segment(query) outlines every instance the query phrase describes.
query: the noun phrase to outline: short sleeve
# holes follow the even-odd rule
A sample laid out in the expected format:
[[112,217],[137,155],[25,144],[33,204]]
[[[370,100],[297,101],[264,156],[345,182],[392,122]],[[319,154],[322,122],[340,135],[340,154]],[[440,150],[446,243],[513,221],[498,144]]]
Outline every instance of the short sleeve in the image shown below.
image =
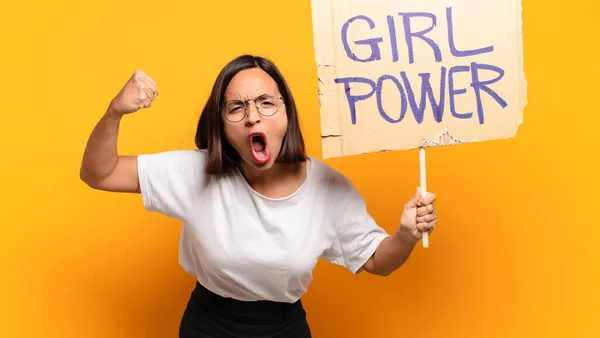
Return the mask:
[[159,153],[138,155],[138,175],[143,204],[146,210],[160,213],[173,218],[184,220],[188,214],[191,207],[200,196],[205,174],[204,170],[206,161],[204,152],[195,150],[177,150]]
[[377,224],[367,210],[366,204],[363,198],[355,188],[350,181],[345,179],[343,183],[330,187],[335,190],[333,194],[330,194],[330,203],[334,204],[333,208],[329,208],[333,222],[336,227],[336,235],[330,248],[325,252],[324,257],[328,261],[346,268],[354,274],[358,274],[361,268],[375,252],[382,241],[389,236],[387,232]]

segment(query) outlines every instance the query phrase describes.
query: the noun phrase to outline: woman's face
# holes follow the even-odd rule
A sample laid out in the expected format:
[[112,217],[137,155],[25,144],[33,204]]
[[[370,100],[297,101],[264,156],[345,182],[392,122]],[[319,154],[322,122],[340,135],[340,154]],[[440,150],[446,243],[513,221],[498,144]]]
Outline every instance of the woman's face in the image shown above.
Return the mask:
[[266,170],[272,167],[279,154],[288,123],[285,104],[282,100],[277,84],[266,72],[259,68],[250,68],[237,73],[232,80],[226,90],[224,99],[226,103],[223,108],[221,117],[223,121],[226,139],[236,149],[243,161],[255,168],[261,170]]

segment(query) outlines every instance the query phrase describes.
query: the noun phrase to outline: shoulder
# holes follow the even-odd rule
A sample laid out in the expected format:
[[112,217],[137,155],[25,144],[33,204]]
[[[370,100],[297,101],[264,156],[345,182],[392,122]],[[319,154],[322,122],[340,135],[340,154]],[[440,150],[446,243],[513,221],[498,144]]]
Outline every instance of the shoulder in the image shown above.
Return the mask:
[[314,172],[313,172],[320,184],[327,186],[331,197],[347,197],[348,194],[354,192],[355,190],[353,182],[345,175],[341,172],[320,159],[310,157]]
[[194,180],[195,181],[203,181],[205,176],[205,171],[207,159],[207,152],[204,150],[197,150],[174,150],[155,153],[138,155],[138,173],[140,180],[174,182],[183,180],[184,181]]
[[138,155],[138,173],[140,188],[146,209],[150,211],[157,211],[175,218],[184,219],[189,212],[191,206],[201,193],[206,181],[205,169],[206,163],[206,152],[202,150],[173,150],[162,152]]

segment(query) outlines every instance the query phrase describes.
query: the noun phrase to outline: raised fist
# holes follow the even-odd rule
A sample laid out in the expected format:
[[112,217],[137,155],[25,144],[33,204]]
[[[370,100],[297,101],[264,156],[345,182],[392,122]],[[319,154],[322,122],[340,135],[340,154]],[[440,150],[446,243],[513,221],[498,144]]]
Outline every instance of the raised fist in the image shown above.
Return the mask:
[[109,110],[113,113],[121,115],[132,113],[142,108],[149,108],[154,100],[158,96],[158,91],[156,83],[152,78],[140,70],[136,70],[118,94],[110,103]]

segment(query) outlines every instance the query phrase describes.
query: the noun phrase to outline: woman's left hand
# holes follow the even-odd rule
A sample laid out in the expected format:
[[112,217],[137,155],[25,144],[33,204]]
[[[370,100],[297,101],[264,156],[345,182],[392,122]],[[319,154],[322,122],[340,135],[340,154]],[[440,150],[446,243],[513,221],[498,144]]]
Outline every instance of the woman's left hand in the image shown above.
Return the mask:
[[433,204],[436,199],[435,194],[428,192],[422,199],[420,188],[417,188],[417,191],[413,197],[405,204],[402,216],[400,222],[400,229],[397,231],[406,238],[409,238],[417,241],[422,238],[422,232],[427,230],[430,234],[434,230],[437,222],[436,210],[434,204]]

